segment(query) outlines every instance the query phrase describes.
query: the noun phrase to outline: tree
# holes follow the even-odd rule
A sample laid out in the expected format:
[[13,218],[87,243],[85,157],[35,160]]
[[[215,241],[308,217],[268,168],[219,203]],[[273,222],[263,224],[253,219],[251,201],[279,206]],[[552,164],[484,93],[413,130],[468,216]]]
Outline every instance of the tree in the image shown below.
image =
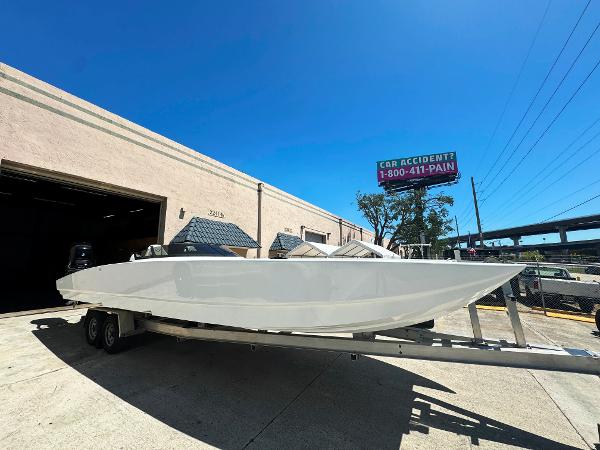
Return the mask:
[[533,250],[522,252],[521,255],[521,260],[528,261],[544,261],[544,255],[541,254],[539,250],[535,249],[537,250]]
[[359,210],[374,229],[374,243],[378,245],[383,245],[383,239],[389,232],[390,228],[397,218],[399,210],[394,197],[386,195],[382,193],[374,194],[362,194],[360,191],[356,193],[356,201]]
[[442,193],[435,195],[431,195],[424,189],[395,194],[386,194],[382,193],[368,194],[357,192],[356,197],[358,209],[373,227],[375,234],[374,244],[382,245],[388,239],[387,248],[393,251],[404,244],[416,244],[421,243],[421,234],[423,234],[426,242],[432,244],[432,252],[439,253],[443,244],[439,242],[439,238],[449,233],[452,229],[447,206],[453,205],[453,198]]

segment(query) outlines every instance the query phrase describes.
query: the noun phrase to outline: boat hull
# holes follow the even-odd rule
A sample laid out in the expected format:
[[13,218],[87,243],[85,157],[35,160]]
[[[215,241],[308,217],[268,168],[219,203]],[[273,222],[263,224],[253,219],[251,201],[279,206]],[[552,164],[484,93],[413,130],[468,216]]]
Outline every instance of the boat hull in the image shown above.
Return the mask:
[[57,288],[65,299],[151,314],[155,316],[253,329],[325,333],[374,331],[407,326],[436,318],[477,300],[506,282],[522,270],[521,265],[466,263],[447,261],[387,259],[303,259],[271,260],[211,257],[174,257],[153,259],[95,267],[66,276],[57,281]]

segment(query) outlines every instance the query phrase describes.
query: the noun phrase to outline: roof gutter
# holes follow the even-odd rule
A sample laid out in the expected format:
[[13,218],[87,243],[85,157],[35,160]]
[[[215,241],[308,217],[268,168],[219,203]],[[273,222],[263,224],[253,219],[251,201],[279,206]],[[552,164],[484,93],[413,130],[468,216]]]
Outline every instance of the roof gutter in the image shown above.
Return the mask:
[[257,188],[257,197],[258,195],[257,204],[257,241],[259,245],[257,252],[257,258],[261,258],[262,238],[262,203],[263,183],[258,183]]

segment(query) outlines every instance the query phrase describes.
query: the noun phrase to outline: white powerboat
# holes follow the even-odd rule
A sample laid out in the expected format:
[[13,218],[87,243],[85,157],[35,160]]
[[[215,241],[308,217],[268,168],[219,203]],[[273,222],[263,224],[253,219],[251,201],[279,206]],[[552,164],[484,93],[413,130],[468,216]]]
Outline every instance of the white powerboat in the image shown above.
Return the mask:
[[252,329],[325,333],[374,331],[403,327],[437,318],[477,300],[504,284],[522,270],[524,266],[512,264],[473,263],[435,260],[414,260],[374,258],[295,258],[280,260],[258,259],[218,256],[169,256],[94,267],[65,276],[57,281],[57,288],[65,299],[182,320]]

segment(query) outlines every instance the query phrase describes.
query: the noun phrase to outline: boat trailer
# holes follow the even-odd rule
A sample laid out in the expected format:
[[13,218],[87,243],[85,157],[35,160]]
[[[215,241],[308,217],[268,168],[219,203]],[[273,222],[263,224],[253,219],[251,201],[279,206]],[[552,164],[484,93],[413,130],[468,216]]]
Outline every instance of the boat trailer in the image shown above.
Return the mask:
[[91,306],[84,322],[86,338],[90,344],[105,348],[107,352],[114,353],[120,350],[127,337],[145,332],[150,332],[177,337],[182,340],[193,339],[243,344],[249,344],[252,351],[261,346],[316,350],[347,353],[355,360],[361,355],[372,355],[423,360],[522,368],[600,375],[600,354],[589,350],[527,344],[514,297],[506,284],[503,289],[505,295],[507,311],[515,337],[514,344],[503,340],[483,339],[476,307],[474,303],[468,306],[473,333],[472,337],[439,333],[419,328],[409,327],[366,333],[356,333],[348,337],[244,329],[155,317],[148,313],[141,313],[98,306]]

